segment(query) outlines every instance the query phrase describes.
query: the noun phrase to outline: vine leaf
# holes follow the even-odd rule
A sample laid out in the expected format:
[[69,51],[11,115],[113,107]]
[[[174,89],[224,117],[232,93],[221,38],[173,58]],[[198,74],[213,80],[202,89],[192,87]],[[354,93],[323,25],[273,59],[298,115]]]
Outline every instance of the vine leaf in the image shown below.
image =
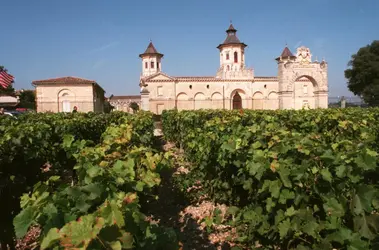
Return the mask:
[[119,227],[123,227],[125,224],[125,222],[123,216],[116,203],[112,201],[113,202],[105,202],[106,205],[102,208],[101,212],[101,216],[104,218],[107,225],[113,225],[115,224],[119,226]]
[[291,227],[291,224],[289,219],[285,219],[287,220],[282,221],[278,226],[280,237],[282,239],[286,236]]
[[14,219],[14,226],[17,239],[18,238],[22,238],[27,232],[29,228],[32,224],[34,221],[34,211],[35,211],[34,207],[30,206],[28,206],[19,213]]
[[330,172],[327,168],[325,168],[320,171],[320,172],[324,180],[329,181],[327,182],[332,182],[332,176]]
[[369,226],[367,222],[366,216],[362,215],[364,216],[355,216],[353,220],[354,224],[354,230],[358,232],[364,237],[368,239],[373,240],[374,239],[376,235],[369,229]]
[[375,194],[375,190],[372,186],[363,185],[358,188],[356,193],[352,201],[352,207],[354,214],[359,215],[364,214],[365,210],[366,212],[370,212],[372,211],[372,207],[371,205]]
[[68,248],[78,246],[86,248],[88,245],[97,235],[100,232],[101,228],[94,226],[95,218],[91,213],[90,215],[86,215],[81,217],[76,221],[72,221],[66,224],[60,231],[61,238],[60,239],[61,245]]
[[41,245],[41,250],[47,249],[49,248],[56,242],[60,239],[60,236],[59,229],[55,228],[51,228],[47,234],[43,239]]

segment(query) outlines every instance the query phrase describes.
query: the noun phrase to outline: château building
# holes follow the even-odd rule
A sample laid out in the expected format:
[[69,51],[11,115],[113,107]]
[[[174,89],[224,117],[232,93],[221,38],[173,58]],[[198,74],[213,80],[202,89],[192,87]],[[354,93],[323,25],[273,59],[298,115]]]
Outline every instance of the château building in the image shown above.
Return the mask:
[[158,52],[151,41],[145,52],[139,55],[142,60],[142,72],[140,80],[142,109],[151,111],[159,114],[165,109],[191,110],[196,109],[299,109],[306,108],[328,108],[328,93],[327,64],[323,59],[320,63],[316,60],[312,61],[312,56],[309,48],[303,46],[298,48],[294,56],[287,46],[276,59],[278,70],[277,76],[256,76],[254,70],[245,66],[245,49],[247,45],[239,40],[236,30],[231,23],[226,32],[226,39],[218,46],[220,61],[220,67],[214,76],[172,76],[163,72],[162,59],[164,55]]

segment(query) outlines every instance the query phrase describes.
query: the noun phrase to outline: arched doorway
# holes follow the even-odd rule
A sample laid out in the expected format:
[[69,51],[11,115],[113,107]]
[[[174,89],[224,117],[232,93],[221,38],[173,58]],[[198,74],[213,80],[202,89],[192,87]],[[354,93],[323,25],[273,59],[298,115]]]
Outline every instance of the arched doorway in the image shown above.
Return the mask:
[[67,89],[62,89],[62,90],[58,92],[58,112],[68,112],[66,113],[72,112],[72,109],[74,105],[78,105],[75,102],[75,95],[71,90]]
[[238,92],[237,91],[233,97],[233,109],[242,109],[242,99]]

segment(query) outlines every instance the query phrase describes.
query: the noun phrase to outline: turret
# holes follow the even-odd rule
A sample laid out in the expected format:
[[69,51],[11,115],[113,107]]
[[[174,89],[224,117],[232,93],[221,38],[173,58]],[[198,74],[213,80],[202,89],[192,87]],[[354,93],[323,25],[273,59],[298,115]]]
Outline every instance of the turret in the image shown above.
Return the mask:
[[162,59],[164,55],[158,52],[151,41],[150,42],[147,48],[144,53],[139,55],[139,56],[142,60],[142,77],[144,77],[152,75],[161,71],[161,67],[162,67],[161,63],[161,59]]
[[231,23],[229,27],[226,31],[227,36],[223,43],[217,47],[220,51],[220,67],[224,72],[229,71],[239,71],[244,69],[245,65],[245,59],[244,50],[247,45],[241,42],[236,35],[237,31]]

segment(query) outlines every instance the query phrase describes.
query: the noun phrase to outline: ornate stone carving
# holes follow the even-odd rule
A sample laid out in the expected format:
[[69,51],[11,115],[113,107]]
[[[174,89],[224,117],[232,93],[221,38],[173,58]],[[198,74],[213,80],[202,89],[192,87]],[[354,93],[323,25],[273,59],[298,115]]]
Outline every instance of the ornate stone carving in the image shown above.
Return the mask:
[[303,64],[306,64],[311,63],[311,56],[310,49],[304,46],[297,48],[297,62],[299,62]]

